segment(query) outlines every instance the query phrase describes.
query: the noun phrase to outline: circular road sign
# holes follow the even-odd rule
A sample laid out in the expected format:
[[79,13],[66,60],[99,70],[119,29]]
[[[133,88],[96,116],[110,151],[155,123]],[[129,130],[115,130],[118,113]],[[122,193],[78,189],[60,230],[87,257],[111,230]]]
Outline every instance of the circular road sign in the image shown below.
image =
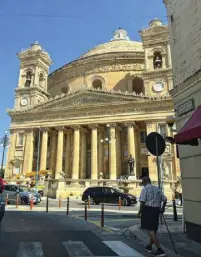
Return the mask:
[[153,132],[151,133],[147,136],[146,145],[147,148],[150,153],[155,156],[159,156],[163,154],[165,151],[166,146],[164,138],[158,133],[157,132]]

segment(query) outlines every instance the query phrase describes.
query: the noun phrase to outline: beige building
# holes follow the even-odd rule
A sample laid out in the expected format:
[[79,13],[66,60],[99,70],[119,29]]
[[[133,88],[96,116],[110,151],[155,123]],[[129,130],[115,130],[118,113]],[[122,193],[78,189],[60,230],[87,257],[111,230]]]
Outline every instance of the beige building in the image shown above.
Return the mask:
[[[11,143],[8,155],[6,173],[6,177],[11,177],[17,167],[22,174],[36,170],[37,166],[41,170],[52,169],[52,178],[58,179],[61,177],[61,171],[65,172],[65,179],[74,183],[80,181],[91,183],[96,183],[99,178],[107,179],[107,182],[114,181],[121,176],[128,174],[128,159],[131,153],[134,158],[134,180],[149,174],[153,181],[157,181],[156,158],[148,153],[145,143],[147,134],[154,131],[159,131],[163,136],[172,134],[165,123],[166,116],[174,114],[173,103],[168,91],[172,88],[172,73],[170,49],[167,26],[163,25],[159,19],[152,20],[148,28],[139,32],[143,42],[137,42],[130,40],[125,30],[119,28],[115,31],[111,41],[97,46],[74,61],[48,75],[48,70],[52,62],[48,53],[44,51],[38,43],[33,44],[26,50],[21,51],[18,55],[20,62],[20,70],[18,86],[15,91],[15,101],[14,108],[7,111],[11,118],[10,139]],[[172,195],[171,186],[180,174],[174,146],[168,145],[162,159],[162,167],[164,171],[165,185],[170,192],[170,199]],[[137,181],[132,188],[136,189]],[[75,190],[79,189],[78,185]]]
[[[195,130],[193,134],[189,123],[196,123],[195,115],[191,116],[197,107],[201,105],[201,33],[201,0],[186,0],[182,1],[174,0],[164,0],[168,14],[170,39],[172,51],[174,82],[174,87],[171,93],[174,102],[176,113],[176,123],[178,134],[175,138],[177,142],[183,142],[187,135],[189,140],[192,135],[195,135]],[[201,173],[200,169],[201,165],[201,146],[199,142],[198,146],[183,145],[179,145],[179,154],[181,166],[181,171],[183,191],[184,207],[184,216],[187,234],[191,238],[200,242],[201,242]],[[183,126],[186,131],[185,137],[180,135],[179,131]],[[196,111],[196,115],[198,114],[198,108]]]

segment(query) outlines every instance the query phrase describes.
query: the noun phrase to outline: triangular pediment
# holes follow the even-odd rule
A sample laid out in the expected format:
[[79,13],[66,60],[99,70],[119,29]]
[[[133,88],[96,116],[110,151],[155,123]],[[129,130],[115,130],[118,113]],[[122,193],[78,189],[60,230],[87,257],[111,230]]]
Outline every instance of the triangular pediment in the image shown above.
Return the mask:
[[50,99],[46,102],[36,106],[31,109],[36,111],[49,110],[51,111],[56,110],[70,109],[78,107],[78,108],[82,106],[107,105],[123,102],[141,102],[147,97],[140,95],[142,96],[136,95],[134,92],[133,94],[126,92],[120,92],[89,89],[84,89],[86,90],[82,90],[63,95]]

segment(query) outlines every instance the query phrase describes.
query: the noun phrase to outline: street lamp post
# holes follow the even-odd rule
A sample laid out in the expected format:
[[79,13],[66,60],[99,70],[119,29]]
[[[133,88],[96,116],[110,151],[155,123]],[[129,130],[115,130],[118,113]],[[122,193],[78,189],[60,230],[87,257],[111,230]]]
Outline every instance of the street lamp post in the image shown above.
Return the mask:
[[4,132],[4,136],[1,140],[1,146],[3,146],[2,159],[1,166],[1,170],[0,177],[3,177],[3,168],[4,158],[6,145],[7,147],[8,145],[9,140],[8,135],[8,130],[5,130]]
[[106,142],[108,147],[108,175],[109,177],[110,163],[109,157],[110,155],[110,151],[109,151],[110,149],[109,144],[113,142],[111,141],[116,141],[116,139],[111,137],[113,136],[110,135],[110,124],[107,124],[106,127],[105,138],[103,139],[101,139],[101,143],[102,143]]
[[36,173],[36,178],[35,176],[36,184],[35,182],[36,191],[39,191],[37,190],[38,184],[38,178],[39,168],[40,154],[40,148],[41,134],[41,130],[39,127],[38,132],[38,139],[37,154],[37,158]]

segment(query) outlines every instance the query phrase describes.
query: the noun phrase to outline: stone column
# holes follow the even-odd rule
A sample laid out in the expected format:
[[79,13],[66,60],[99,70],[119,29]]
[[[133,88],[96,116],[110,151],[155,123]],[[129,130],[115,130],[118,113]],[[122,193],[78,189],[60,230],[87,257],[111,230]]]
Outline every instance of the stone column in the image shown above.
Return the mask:
[[117,177],[120,177],[121,176],[122,168],[122,152],[121,137],[121,129],[122,128],[118,127],[116,129],[116,147],[117,163]]
[[136,178],[136,154],[135,137],[134,129],[135,125],[135,122],[129,122],[127,123],[126,123],[128,131],[127,130],[128,136],[128,158],[129,158],[131,154],[132,156],[133,157],[135,162],[134,165],[134,175]]
[[48,129],[42,129],[42,141],[41,145],[40,160],[40,170],[46,170],[47,160],[47,152],[48,136]]
[[7,158],[6,164],[5,173],[4,177],[7,178],[13,174],[13,168],[14,168],[12,164],[10,164],[10,161],[14,160],[15,154],[15,150],[16,144],[17,134],[14,130],[10,130],[10,146],[8,147]]
[[26,131],[26,139],[24,151],[25,151],[24,154],[23,173],[24,174],[30,172],[32,172],[33,157],[34,143],[33,129],[31,129]]
[[167,63],[169,68],[172,67],[172,62],[171,53],[170,44],[167,44],[167,54],[168,62]]
[[90,126],[91,130],[91,179],[98,179],[98,163],[97,146],[97,127],[99,126],[95,125],[91,125],[93,126]]
[[110,135],[109,152],[109,178],[112,180],[116,180],[117,176],[116,158],[116,139],[115,135],[116,133],[115,129],[115,125],[111,124],[110,127]]
[[50,159],[50,168],[52,171],[52,178],[55,178],[55,170],[56,154],[56,150],[57,144],[56,146],[57,140],[57,133],[54,129],[51,133],[51,144]]
[[71,141],[72,133],[69,129],[69,131],[67,131],[66,138],[66,142],[65,157],[65,174],[67,178],[70,178],[70,168],[71,152]]
[[77,126],[72,129],[74,129],[74,133],[73,150],[73,160],[72,175],[72,179],[79,179],[79,163],[80,147],[80,128],[81,127]]
[[57,127],[58,133],[57,147],[56,160],[55,177],[57,179],[58,179],[60,175],[59,174],[62,170],[62,166],[63,150],[63,140],[64,132],[63,134],[64,129],[63,127],[59,127],[58,129]]
[[87,131],[86,129],[82,129],[81,132],[81,152],[80,169],[80,178],[82,179],[86,179],[87,162],[87,137],[86,139],[87,135]]
[[[152,155],[149,152],[148,158],[148,162],[149,174],[150,178],[154,181],[158,181],[157,170],[157,168],[156,157]],[[147,135],[148,135],[152,132],[157,132],[157,122],[146,121],[148,122],[146,122]]]
[[145,52],[145,70],[147,71],[149,68],[149,63],[147,62],[149,62],[147,54],[148,54],[147,51],[146,47],[144,50]]
[[[102,173],[104,174],[104,141],[105,143],[104,136],[104,131],[99,130],[98,137],[98,172],[99,174]],[[103,142],[100,141],[103,140]]]

